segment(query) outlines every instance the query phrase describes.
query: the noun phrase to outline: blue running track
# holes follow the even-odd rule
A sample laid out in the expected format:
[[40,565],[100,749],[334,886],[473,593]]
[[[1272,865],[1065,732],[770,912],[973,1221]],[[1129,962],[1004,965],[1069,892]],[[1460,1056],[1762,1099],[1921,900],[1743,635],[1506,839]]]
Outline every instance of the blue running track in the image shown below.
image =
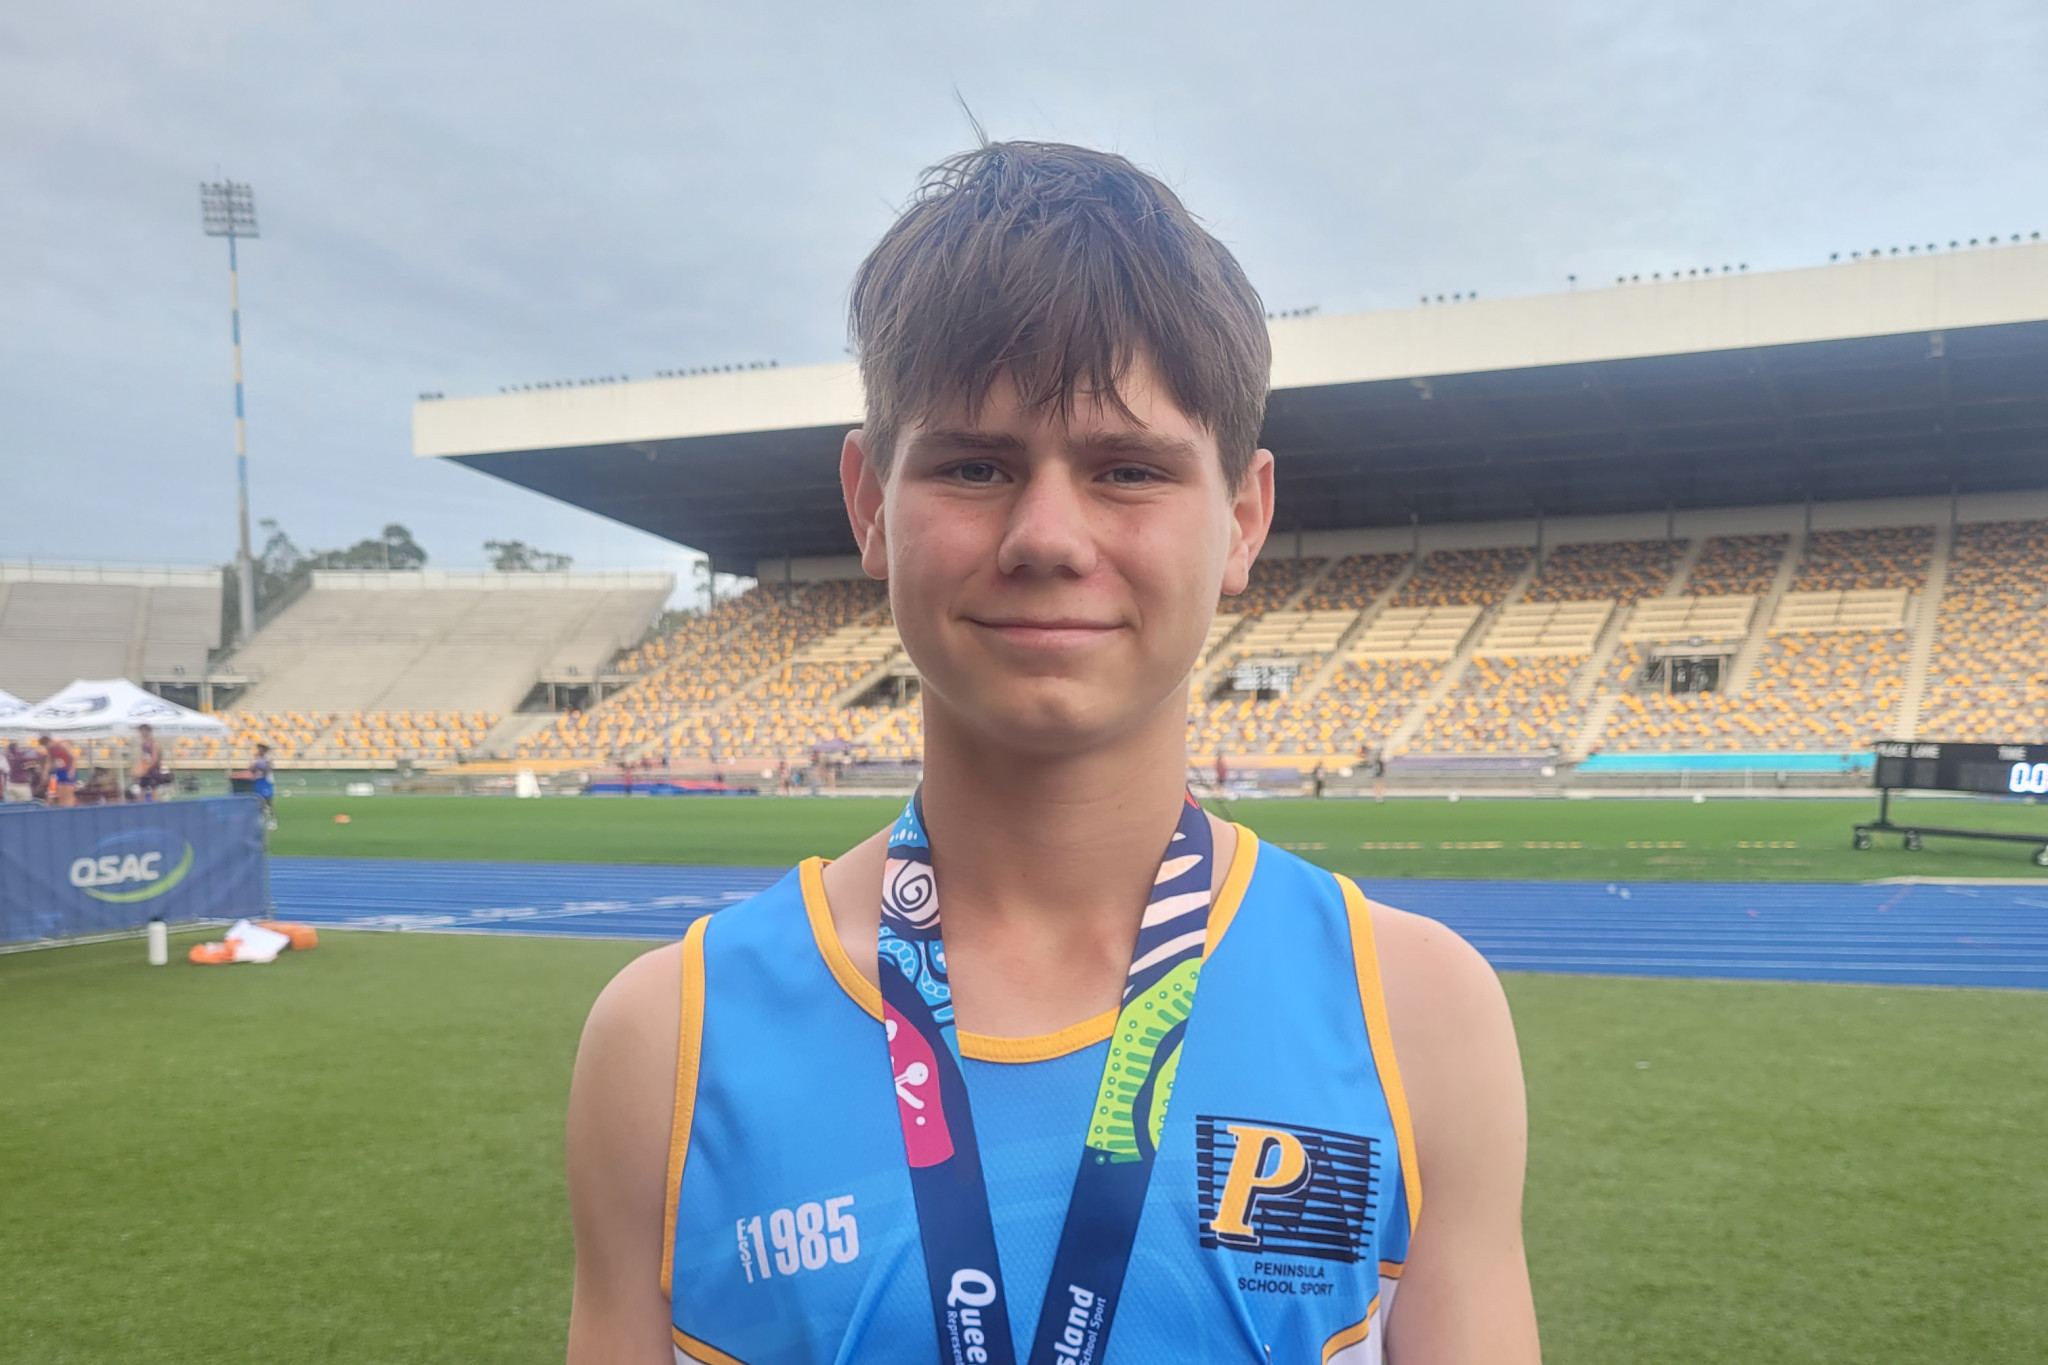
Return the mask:
[[275,857],[271,861],[272,896],[279,917],[319,926],[380,930],[505,933],[662,941],[678,939],[693,920],[754,894],[778,881],[784,871],[771,868],[444,861]]
[[[1469,939],[1497,969],[1540,972],[2048,989],[2048,879],[2037,885],[1630,883],[1392,880],[1361,882],[1369,896],[1439,919]],[[782,873],[772,868],[453,862],[278,857],[272,863],[273,894],[281,917],[337,928],[527,934],[644,940],[678,939],[689,922],[772,885]]]

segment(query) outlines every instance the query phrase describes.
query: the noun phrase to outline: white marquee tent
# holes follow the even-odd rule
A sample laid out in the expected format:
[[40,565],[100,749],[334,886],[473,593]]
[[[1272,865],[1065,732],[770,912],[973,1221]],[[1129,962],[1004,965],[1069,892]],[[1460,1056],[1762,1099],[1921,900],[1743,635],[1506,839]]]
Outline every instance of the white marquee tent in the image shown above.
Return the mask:
[[0,733],[25,734],[45,733],[83,739],[127,737],[145,723],[161,736],[227,736],[230,728],[218,718],[174,704],[123,679],[77,680],[43,701],[8,714],[0,702]]
[[0,688],[0,721],[27,709],[30,704]]

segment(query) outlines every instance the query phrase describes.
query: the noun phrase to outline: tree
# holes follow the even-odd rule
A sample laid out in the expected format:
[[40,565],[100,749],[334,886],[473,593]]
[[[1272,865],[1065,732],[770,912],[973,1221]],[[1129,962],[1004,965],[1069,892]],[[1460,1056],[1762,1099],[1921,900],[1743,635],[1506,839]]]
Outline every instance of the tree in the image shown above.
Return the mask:
[[258,524],[268,535],[257,557],[257,565],[262,576],[284,579],[290,578],[304,558],[303,554],[275,520],[265,519]]
[[394,570],[411,570],[423,567],[428,559],[427,553],[417,544],[408,528],[399,523],[386,524],[378,536],[362,540],[346,549],[319,552],[305,560],[309,569]]
[[[403,524],[388,523],[377,536],[366,538],[344,549],[302,552],[275,520],[265,519],[258,524],[267,535],[254,561],[256,603],[259,613],[290,600],[307,584],[313,571],[324,569],[371,570],[409,570],[424,567],[429,556]],[[238,587],[235,568],[231,563],[224,574],[223,641],[237,641],[239,617],[235,604]]]
[[495,570],[502,572],[558,572],[570,569],[574,560],[570,555],[543,551],[520,540],[486,540],[483,546]]
[[296,582],[304,577],[307,558],[275,520],[265,519],[258,524],[267,535],[254,561],[255,581],[255,600],[259,610],[275,602],[288,593]]

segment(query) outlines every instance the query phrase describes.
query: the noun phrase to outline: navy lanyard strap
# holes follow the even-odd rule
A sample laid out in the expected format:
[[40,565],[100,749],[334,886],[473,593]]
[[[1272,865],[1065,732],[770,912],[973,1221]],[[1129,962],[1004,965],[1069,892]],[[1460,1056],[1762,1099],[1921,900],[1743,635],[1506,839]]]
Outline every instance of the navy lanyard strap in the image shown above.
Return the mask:
[[[1213,842],[1206,815],[1188,796],[1146,905],[1028,1361],[1030,1365],[1098,1365],[1103,1358],[1137,1229],[1196,991],[1208,930]],[[892,830],[884,875],[877,962],[890,1062],[924,1255],[942,1365],[1016,1365],[1008,1307],[960,1056],[931,857],[919,794],[914,796]]]

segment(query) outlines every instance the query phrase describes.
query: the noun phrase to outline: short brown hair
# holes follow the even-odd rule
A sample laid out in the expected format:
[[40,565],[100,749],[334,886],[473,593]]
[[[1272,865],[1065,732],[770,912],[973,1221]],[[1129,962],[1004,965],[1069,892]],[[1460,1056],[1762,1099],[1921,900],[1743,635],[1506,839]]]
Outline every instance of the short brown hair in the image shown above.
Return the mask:
[[955,404],[977,413],[1001,375],[1012,379],[1026,408],[1069,416],[1078,392],[1100,394],[1128,417],[1119,386],[1140,350],[1147,354],[1181,410],[1214,434],[1229,486],[1238,486],[1257,447],[1270,377],[1270,343],[1260,299],[1230,252],[1205,229],[1168,187],[1121,156],[1058,143],[998,142],[949,158],[928,170],[910,204],[860,266],[852,288],[848,320],[866,391],[869,456],[886,467],[902,427]]

